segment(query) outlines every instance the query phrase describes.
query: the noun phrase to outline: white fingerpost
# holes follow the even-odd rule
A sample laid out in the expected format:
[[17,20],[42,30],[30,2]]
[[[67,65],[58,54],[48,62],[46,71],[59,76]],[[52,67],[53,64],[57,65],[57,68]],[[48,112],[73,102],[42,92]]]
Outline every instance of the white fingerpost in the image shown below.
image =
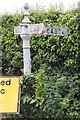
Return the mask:
[[25,35],[26,31],[27,25],[30,24],[31,21],[30,21],[28,17],[29,15],[28,11],[27,10],[29,9],[29,5],[26,3],[24,6],[24,10],[25,10],[24,14],[24,18],[21,24],[22,31],[22,35],[19,36],[22,38],[23,42],[23,55],[24,69],[24,74],[27,74],[25,73],[30,74],[31,72],[31,66],[30,53],[30,40],[31,36],[26,34]]
[[14,30],[14,34],[20,35],[21,39],[22,37],[23,43],[23,54],[24,68],[24,74],[27,74],[25,73],[30,74],[31,72],[31,66],[30,51],[30,39],[32,34],[36,34],[40,35],[38,34],[45,35],[50,35],[57,36],[55,35],[62,36],[67,36],[70,32],[69,28],[62,28],[48,27],[46,28],[43,23],[35,24],[30,24],[31,22],[28,17],[29,15],[28,11],[29,7],[28,3],[27,2],[24,6],[25,11],[24,14],[24,20],[23,18],[22,22],[20,26],[15,26]]
[[29,23],[30,25],[31,22],[28,17],[29,15],[28,11],[29,7],[30,6],[26,3],[24,6],[24,10],[25,10],[24,14],[24,18],[21,24],[22,30],[22,35],[19,36],[22,38],[23,42],[23,54],[24,68],[24,74],[27,74],[25,73],[30,74],[31,72],[31,65],[30,52],[30,40],[31,36],[27,34],[24,33],[26,33],[26,29]]

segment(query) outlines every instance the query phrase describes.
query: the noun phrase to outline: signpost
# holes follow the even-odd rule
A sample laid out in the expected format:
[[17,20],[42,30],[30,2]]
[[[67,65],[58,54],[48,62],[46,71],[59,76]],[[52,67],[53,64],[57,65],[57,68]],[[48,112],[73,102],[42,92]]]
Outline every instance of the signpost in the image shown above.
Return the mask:
[[20,26],[16,26],[14,29],[14,34],[20,35],[21,39],[22,37],[23,43],[23,54],[24,68],[24,74],[27,74],[25,73],[30,74],[31,72],[31,67],[30,52],[30,39],[32,34],[37,34],[46,35],[50,35],[57,36],[55,35],[63,36],[67,36],[70,32],[69,28],[50,28],[48,27],[46,28],[43,23],[37,24],[30,24],[31,22],[28,17],[29,15],[28,11],[29,7],[30,6],[26,3],[24,6],[25,11],[24,18],[21,25]]
[[[33,33],[34,34],[49,35],[53,35],[53,36],[57,35],[62,36],[67,36],[70,32],[69,28],[58,28],[52,27],[54,28],[45,27],[43,23],[37,24],[30,24],[31,22],[28,17],[29,15],[28,11],[27,10],[29,9],[29,5],[26,3],[24,6],[25,11],[24,16],[24,18],[20,26],[16,26],[14,29],[14,34],[20,35],[21,39],[22,37],[23,43],[23,53],[24,69],[24,74],[30,74],[31,72],[31,68],[30,51],[30,39]],[[16,113],[18,112],[19,102],[19,93],[20,95],[19,86],[19,77],[6,77],[2,76],[4,77],[0,77],[0,113]]]
[[19,106],[19,93],[20,95],[19,91],[20,93],[19,88],[19,79],[21,78],[17,77],[0,77],[0,113],[18,113],[19,108],[18,110]]

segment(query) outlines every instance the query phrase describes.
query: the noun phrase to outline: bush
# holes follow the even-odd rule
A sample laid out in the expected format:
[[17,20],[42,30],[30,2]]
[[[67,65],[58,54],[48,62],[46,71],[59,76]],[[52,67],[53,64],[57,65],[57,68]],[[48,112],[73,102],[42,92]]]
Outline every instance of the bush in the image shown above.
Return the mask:
[[60,118],[64,119],[65,118],[79,118],[80,114],[80,98],[80,74],[76,74],[76,72],[74,75],[70,75],[68,72],[64,72],[60,70],[55,70],[51,73],[49,75],[50,69],[47,69],[47,67],[43,67],[45,68],[42,68],[36,73],[29,76],[23,76],[22,81],[22,108],[23,108],[21,112],[24,119],[29,118],[52,118],[56,119]]
[[22,41],[20,37],[15,35],[14,34],[14,26],[17,26],[21,20],[20,21],[21,17],[20,16],[22,15],[5,15],[1,17],[2,27],[2,57],[3,55],[2,63],[2,67],[3,67],[2,71],[3,75],[11,75],[16,74],[14,75],[19,75],[23,72],[21,72],[22,66]]

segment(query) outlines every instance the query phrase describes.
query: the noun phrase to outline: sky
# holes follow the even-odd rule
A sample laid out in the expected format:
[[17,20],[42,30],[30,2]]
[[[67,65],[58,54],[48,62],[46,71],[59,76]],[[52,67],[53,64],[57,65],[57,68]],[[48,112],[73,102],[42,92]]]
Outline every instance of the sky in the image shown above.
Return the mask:
[[56,5],[57,4],[58,5],[61,1],[63,4],[65,9],[69,9],[71,5],[72,7],[73,4],[77,5],[78,1],[80,1],[80,0],[0,0],[0,14],[2,14],[8,12],[10,12],[8,13],[18,11],[23,8],[24,3],[29,3],[30,7],[32,7],[30,6],[36,7],[37,4],[41,6],[45,6],[45,9],[48,9],[50,7],[50,3],[52,5]]

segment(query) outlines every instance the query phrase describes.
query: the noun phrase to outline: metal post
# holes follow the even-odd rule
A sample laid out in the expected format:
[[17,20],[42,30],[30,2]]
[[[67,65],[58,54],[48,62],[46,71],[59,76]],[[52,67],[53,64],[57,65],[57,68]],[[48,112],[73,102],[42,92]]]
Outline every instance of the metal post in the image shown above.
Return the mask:
[[31,23],[31,22],[28,18],[29,14],[27,10],[29,9],[29,5],[26,3],[24,6],[25,11],[24,16],[24,18],[21,25],[22,29],[22,35],[19,36],[22,38],[23,42],[23,55],[24,69],[24,74],[27,74],[25,73],[30,74],[31,72],[31,66],[30,53],[30,41],[31,35],[26,34],[28,35],[24,34],[26,33],[26,28],[27,28],[29,23]]
[[25,73],[30,74],[31,72],[31,65],[30,52],[30,40],[31,36],[29,35],[20,35],[21,39],[22,37],[23,43],[23,54],[24,68],[24,74],[27,74]]

